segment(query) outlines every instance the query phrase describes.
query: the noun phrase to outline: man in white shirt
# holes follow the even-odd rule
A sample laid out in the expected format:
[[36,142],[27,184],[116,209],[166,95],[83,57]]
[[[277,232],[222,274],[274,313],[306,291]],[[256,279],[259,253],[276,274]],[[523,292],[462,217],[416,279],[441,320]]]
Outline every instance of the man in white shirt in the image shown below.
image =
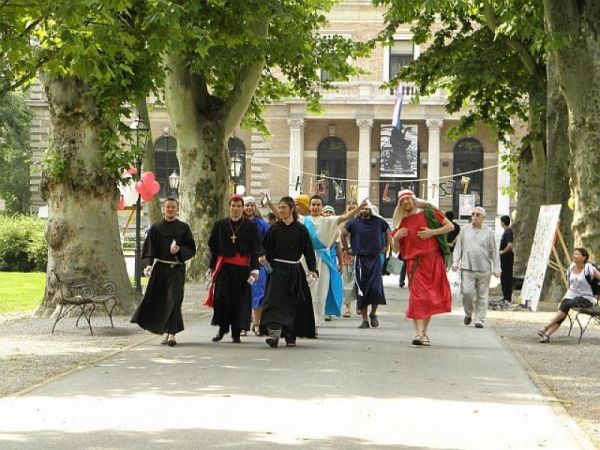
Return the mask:
[[492,271],[496,277],[500,277],[501,267],[499,254],[493,230],[483,224],[486,212],[481,206],[473,207],[471,223],[463,227],[455,243],[452,268],[453,271],[461,270],[461,296],[465,313],[464,324],[469,325],[473,320],[476,328],[483,328],[487,311],[489,286]]

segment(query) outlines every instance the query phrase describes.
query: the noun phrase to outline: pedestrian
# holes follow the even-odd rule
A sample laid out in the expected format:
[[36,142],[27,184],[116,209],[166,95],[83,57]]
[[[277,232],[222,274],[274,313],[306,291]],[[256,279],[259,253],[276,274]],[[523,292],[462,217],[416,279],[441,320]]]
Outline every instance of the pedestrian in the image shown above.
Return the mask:
[[[377,314],[378,306],[386,304],[383,282],[383,276],[382,253],[385,254],[392,241],[389,225],[384,219],[373,214],[371,204],[362,204],[359,216],[349,221],[342,233],[341,240],[343,248],[354,256],[355,261],[354,265],[355,281],[357,296],[357,308],[360,312],[363,320],[359,328],[363,329],[380,326]],[[348,234],[350,235],[351,247],[347,245]],[[368,310],[369,304],[371,307],[370,314]]]
[[394,239],[394,250],[401,253],[406,262],[409,285],[409,304],[405,315],[413,321],[416,334],[411,344],[418,346],[431,346],[428,330],[432,316],[438,314],[446,313],[451,311],[451,294],[444,263],[443,255],[449,251],[447,247],[446,234],[453,229],[451,222],[438,210],[428,203],[417,201],[413,192],[409,190],[401,190],[398,194],[398,203],[394,213],[393,222],[395,229],[393,233]]
[[241,343],[240,337],[242,330],[249,330],[250,326],[251,306],[251,285],[259,281],[259,268],[258,259],[260,248],[260,244],[257,226],[252,220],[248,220],[243,216],[244,199],[240,196],[232,196],[229,202],[229,217],[218,221],[214,225],[209,240],[209,247],[211,255],[207,276],[211,279],[209,294],[206,304],[212,305],[214,311],[211,324],[219,327],[217,334],[212,338],[213,342],[221,341],[231,328],[232,342]]
[[[338,232],[333,242],[330,247],[329,252],[331,257],[341,276],[343,275],[341,264],[342,257],[341,252],[341,247],[339,244],[340,227],[344,225],[340,225],[338,228]],[[335,211],[334,207],[330,205],[323,206],[323,216],[326,217],[335,216]],[[330,315],[325,315],[324,320],[327,321],[332,321],[334,316]],[[342,292],[342,302],[343,300],[343,290]],[[342,281],[342,289],[343,287],[343,279]]]
[[[346,250],[342,245],[340,259],[342,271],[343,291],[343,298],[344,310],[342,316],[345,318],[350,318],[352,313],[352,302],[356,300],[356,293],[354,275],[354,257],[351,251],[351,241]],[[349,200],[346,205],[346,212],[352,211],[358,207],[357,201]],[[339,226],[340,232],[344,231],[344,224]]]
[[493,230],[483,223],[486,212],[481,206],[475,206],[471,215],[471,222],[462,228],[454,248],[452,270],[456,271],[460,269],[461,279],[461,296],[465,314],[463,324],[468,325],[473,321],[476,328],[483,328],[487,312],[488,302],[489,286],[492,272],[496,277],[500,277],[501,271],[499,254]]
[[506,302],[511,303],[512,299],[513,281],[513,266],[514,262],[513,243],[513,231],[510,226],[511,222],[510,216],[504,214],[500,219],[504,231],[501,238],[499,250],[501,269],[501,284],[503,295],[503,300]]
[[176,345],[175,335],[184,330],[183,320],[181,310],[184,294],[185,272],[185,262],[194,256],[196,252],[196,247],[189,225],[177,219],[179,205],[177,200],[169,196],[163,203],[163,220],[150,226],[144,242],[142,253],[142,261],[145,275],[150,277],[143,299],[133,315],[131,322],[136,323],[142,328],[156,334],[167,334],[161,344],[172,346]]
[[[267,280],[267,271],[262,265],[259,269],[259,278],[251,287],[252,309],[252,328],[255,334],[259,336],[259,327],[262,308],[262,304],[264,297]],[[268,223],[263,219],[259,209],[256,208],[256,201],[254,197],[247,195],[244,199],[244,215],[245,219],[252,221],[256,224],[260,242],[264,237],[269,227]]]
[[317,256],[317,269],[320,277],[310,285],[314,311],[316,327],[322,326],[325,315],[341,316],[343,290],[342,280],[335,262],[331,257],[329,250],[338,233],[338,226],[355,216],[360,211],[356,209],[339,216],[324,217],[322,213],[323,205],[322,198],[318,195],[313,195],[310,199],[310,216],[299,216],[299,221],[305,225],[310,235],[313,247]]
[[588,251],[584,248],[575,248],[572,256],[573,262],[569,267],[567,271],[567,277],[569,286],[558,308],[558,312],[546,326],[537,332],[540,338],[539,343],[549,343],[551,335],[557,331],[567,316],[571,308],[585,308],[590,307],[597,303],[597,299],[592,290],[591,284],[592,278],[600,281],[600,273],[593,264],[588,263],[589,255]]
[[296,337],[315,337],[315,329],[310,292],[307,286],[306,275],[300,262],[303,255],[309,270],[309,276],[313,279],[318,278],[315,254],[306,227],[299,223],[294,200],[290,197],[283,197],[278,204],[279,220],[269,228],[262,242],[263,256],[259,257],[262,265],[270,264],[273,272],[269,275],[260,326],[261,333],[269,334],[266,341],[269,346],[277,348],[280,337],[284,338],[288,347],[296,346]]

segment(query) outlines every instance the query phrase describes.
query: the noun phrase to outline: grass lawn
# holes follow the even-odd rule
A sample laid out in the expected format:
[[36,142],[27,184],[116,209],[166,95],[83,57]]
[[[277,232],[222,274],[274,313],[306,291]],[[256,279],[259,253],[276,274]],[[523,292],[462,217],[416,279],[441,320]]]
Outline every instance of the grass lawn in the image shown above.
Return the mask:
[[40,272],[21,273],[19,272],[0,272],[0,313],[6,313],[32,310],[37,308],[41,302],[44,293],[46,277],[46,273]]

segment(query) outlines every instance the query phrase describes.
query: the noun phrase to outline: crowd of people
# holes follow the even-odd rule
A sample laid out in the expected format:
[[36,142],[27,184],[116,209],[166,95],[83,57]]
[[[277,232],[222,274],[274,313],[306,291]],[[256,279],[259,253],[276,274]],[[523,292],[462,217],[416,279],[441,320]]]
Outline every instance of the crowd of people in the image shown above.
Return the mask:
[[[249,332],[265,337],[268,346],[277,347],[282,338],[287,347],[295,347],[297,337],[318,338],[320,326],[334,317],[350,318],[354,311],[361,317],[360,329],[379,327],[378,307],[387,303],[382,279],[386,269],[386,257],[400,258],[403,262],[399,285],[410,287],[406,317],[413,321],[415,331],[412,346],[431,346],[429,332],[432,316],[451,312],[452,302],[447,270],[460,273],[464,325],[483,329],[487,312],[489,287],[492,274],[500,279],[504,301],[510,302],[512,295],[513,236],[509,216],[502,216],[503,235],[497,247],[493,230],[483,223],[487,212],[480,206],[473,208],[469,223],[460,227],[451,212],[443,213],[432,205],[419,199],[409,190],[401,190],[390,226],[367,199],[360,203],[348,202],[346,211],[340,215],[319,196],[282,197],[276,205],[268,201],[271,212],[264,219],[253,197],[232,196],[229,201],[229,216],[215,223],[208,241],[211,256],[207,276],[209,291],[205,304],[213,308],[212,325],[219,327],[212,341],[219,342],[230,332],[232,341],[237,344]],[[190,228],[177,219],[178,203],[173,197],[164,201],[164,219],[150,228],[143,247],[144,272],[150,279],[144,296],[131,321],[156,334],[165,334],[163,345],[176,346],[175,335],[184,329],[181,311],[185,277],[185,262],[195,255],[196,247]],[[565,318],[570,308],[595,303],[588,282],[590,277],[600,279],[600,272],[587,262],[587,250],[580,248],[575,250],[568,275],[570,286],[555,318],[538,333],[541,342],[546,344]]]

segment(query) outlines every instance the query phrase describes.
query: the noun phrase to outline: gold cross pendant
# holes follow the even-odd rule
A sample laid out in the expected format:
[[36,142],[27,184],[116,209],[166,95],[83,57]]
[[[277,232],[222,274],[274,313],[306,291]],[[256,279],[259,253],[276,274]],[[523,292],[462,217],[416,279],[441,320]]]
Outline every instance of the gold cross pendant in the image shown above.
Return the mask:
[[234,245],[237,238],[235,234],[232,234],[230,238],[233,244],[234,242]]

